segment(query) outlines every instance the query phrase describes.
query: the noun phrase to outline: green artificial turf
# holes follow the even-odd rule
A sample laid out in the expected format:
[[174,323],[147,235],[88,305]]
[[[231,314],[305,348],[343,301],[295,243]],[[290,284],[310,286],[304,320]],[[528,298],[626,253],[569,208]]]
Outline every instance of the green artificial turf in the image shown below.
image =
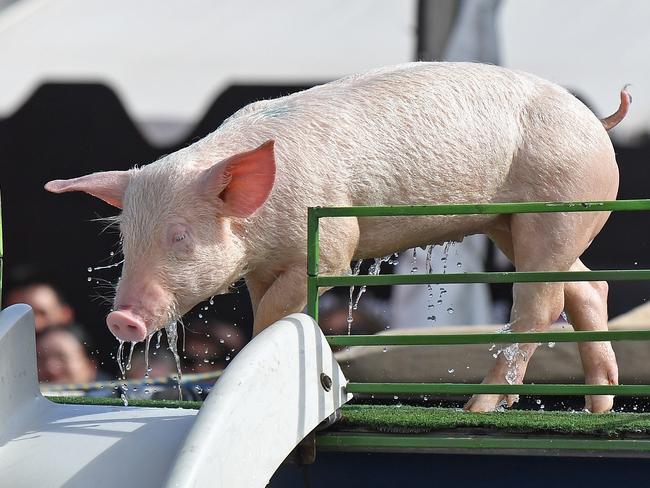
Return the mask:
[[[61,404],[90,405],[124,406],[123,400],[117,398],[95,397],[72,397],[57,396],[53,397],[47,397],[50,401]],[[200,409],[202,402],[198,401],[159,400],[134,400],[128,400],[128,406],[141,407],[168,408]]]
[[[650,414],[638,413],[618,413],[596,414],[581,412],[557,412],[512,410],[489,413],[469,413],[459,409],[422,407],[395,405],[346,405],[341,408],[342,418],[328,431],[369,432],[400,434],[419,434],[424,433],[481,431],[485,433],[553,434],[600,436],[607,437],[650,435]],[[129,400],[129,406],[143,407],[199,409],[202,403],[197,401],[149,400]],[[51,397],[55,403],[123,406],[121,399],[107,398],[68,397]]]
[[615,437],[625,434],[650,434],[650,414],[620,413],[595,414],[582,412],[511,411],[484,413],[470,413],[458,409],[403,406],[361,405],[351,405],[342,407],[342,419],[331,429],[341,431],[369,432],[413,434],[420,433],[478,430],[493,433],[520,433],[581,435]]

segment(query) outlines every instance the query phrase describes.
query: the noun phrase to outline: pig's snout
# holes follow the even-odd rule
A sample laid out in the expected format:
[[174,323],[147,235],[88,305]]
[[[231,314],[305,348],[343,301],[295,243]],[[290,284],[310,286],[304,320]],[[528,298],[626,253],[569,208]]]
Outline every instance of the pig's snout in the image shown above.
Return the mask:
[[118,339],[123,341],[140,342],[146,338],[147,330],[143,320],[128,310],[116,310],[108,314],[106,319],[107,325],[112,334]]

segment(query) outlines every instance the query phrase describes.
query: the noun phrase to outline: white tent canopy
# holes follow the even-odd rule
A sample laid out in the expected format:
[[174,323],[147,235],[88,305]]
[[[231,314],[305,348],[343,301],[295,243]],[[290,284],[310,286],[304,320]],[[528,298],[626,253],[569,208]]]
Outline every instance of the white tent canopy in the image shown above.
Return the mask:
[[367,68],[413,60],[415,53],[416,2],[385,0],[331,0],[326,2],[233,0],[173,0],[162,2],[155,0],[113,0],[22,0],[0,11],[0,117],[10,115],[42,81],[98,81],[107,83],[117,92],[133,118],[139,121],[170,119],[191,122],[198,120],[217,94],[232,83],[305,83],[326,81]]
[[[0,118],[11,114],[42,81],[103,81],[115,89],[133,118],[139,123],[166,120],[190,124],[197,121],[217,94],[232,83],[312,83],[379,66],[413,60],[416,49],[417,0],[331,0],[327,2],[233,0],[105,1],[95,0],[21,0],[0,11]],[[502,64],[506,66],[529,71],[562,84],[583,96],[601,117],[616,110],[619,89],[630,82],[635,100],[629,116],[613,133],[626,141],[650,130],[650,70],[645,51],[650,42],[650,31],[646,25],[650,15],[650,3],[643,0],[555,0],[501,1],[498,26]]]

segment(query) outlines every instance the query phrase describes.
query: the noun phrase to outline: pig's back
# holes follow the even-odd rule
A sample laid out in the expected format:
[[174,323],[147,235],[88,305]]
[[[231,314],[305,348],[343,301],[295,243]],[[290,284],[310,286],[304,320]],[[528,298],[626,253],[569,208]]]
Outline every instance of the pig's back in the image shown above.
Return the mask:
[[[407,204],[467,201],[468,193],[476,201],[491,201],[505,179],[514,152],[520,141],[520,116],[540,80],[497,67],[470,63],[411,63],[352,76],[283,98],[259,103],[250,107],[248,117],[254,121],[254,129],[267,134],[258,138],[275,137],[281,175],[278,184],[294,185],[296,181],[306,184],[313,204],[332,205],[343,204],[354,205]],[[430,191],[412,191],[429,187]]]

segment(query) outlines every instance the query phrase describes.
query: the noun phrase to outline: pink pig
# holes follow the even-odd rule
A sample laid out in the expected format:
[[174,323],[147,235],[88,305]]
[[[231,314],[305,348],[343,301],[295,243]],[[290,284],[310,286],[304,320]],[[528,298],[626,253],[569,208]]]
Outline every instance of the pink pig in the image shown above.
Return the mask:
[[[209,136],[152,164],[127,171],[111,171],[47,183],[46,189],[53,192],[85,191],[123,210],[119,218],[125,261],[112,312],[107,315],[107,326],[119,340],[141,341],[212,295],[228,292],[229,285],[244,277],[253,303],[255,334],[287,314],[303,310],[306,304],[306,215],[308,206],[335,206],[488,202],[613,200],[618,190],[618,170],[612,145],[606,131],[625,117],[631,98],[622,90],[619,111],[602,121],[563,88],[532,75],[492,66],[467,63],[411,63],[355,75],[282,98],[253,103],[238,111]],[[440,243],[480,232],[489,236],[520,271],[587,270],[579,258],[607,221],[608,212],[395,218],[325,218],[321,228],[321,273],[348,274],[351,260],[377,257],[418,246]],[[601,282],[515,284],[511,320],[512,330],[546,330],[565,309],[576,330],[604,330],[607,326],[607,283]],[[579,344],[587,384],[616,384],[618,375],[615,357],[609,342]],[[501,354],[484,382],[504,383],[509,370],[509,381],[521,382],[536,344],[522,344],[510,364]],[[504,400],[511,404],[516,398],[503,395],[475,395],[465,407],[476,412],[492,410]],[[587,407],[596,412],[611,409],[613,398],[609,396],[586,397]]]

